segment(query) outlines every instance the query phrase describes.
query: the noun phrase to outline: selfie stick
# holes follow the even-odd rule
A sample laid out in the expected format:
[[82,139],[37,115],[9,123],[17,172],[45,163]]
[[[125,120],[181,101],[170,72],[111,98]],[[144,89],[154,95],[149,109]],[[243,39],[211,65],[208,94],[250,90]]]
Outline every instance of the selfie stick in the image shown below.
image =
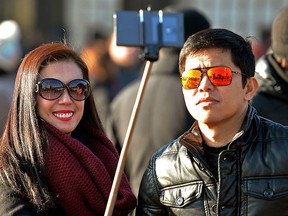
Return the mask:
[[[143,95],[149,76],[152,66],[152,62],[157,61],[158,59],[160,47],[163,46],[163,36],[161,31],[163,28],[163,15],[163,11],[159,10],[157,15],[158,19],[157,19],[158,37],[159,41],[156,43],[146,42],[150,39],[145,36],[147,32],[151,33],[151,31],[147,31],[144,22],[144,18],[145,16],[143,10],[139,10],[140,26],[140,43],[143,44],[144,50],[143,56],[146,60],[144,69],[140,84],[134,105],[128,126],[125,137],[122,149],[120,155],[119,160],[116,171],[108,201],[105,211],[105,216],[110,216],[112,215],[115,203],[118,193],[119,186],[121,181],[124,170],[124,166],[131,137],[139,110],[142,100]],[[177,42],[181,42],[176,46],[182,46],[182,42],[177,38]],[[183,31],[181,31],[182,37],[179,38],[184,38]],[[166,30],[171,30],[169,25]],[[181,14],[181,22],[183,18]],[[151,15],[150,11],[147,13]]]
[[113,212],[114,205],[117,197],[119,187],[124,169],[124,166],[129,144],[130,142],[132,132],[133,134],[134,127],[138,113],[139,108],[142,101],[143,92],[144,92],[146,85],[152,66],[152,62],[150,61],[146,61],[144,70],[137,95],[132,112],[123,145],[123,147],[121,151],[119,160],[114,179],[109,197],[105,213],[105,216],[111,216]]
[[[140,84],[134,105],[131,115],[128,127],[126,133],[122,149],[120,155],[111,190],[105,212],[105,216],[110,216],[112,215],[115,203],[118,193],[118,191],[124,169],[124,166],[131,138],[131,135],[133,132],[135,124],[138,114],[139,108],[141,104],[143,95],[151,70],[152,66],[152,62],[158,60],[159,46],[152,45],[144,47],[144,56],[146,60],[144,69]],[[141,26],[144,27],[144,21]],[[140,18],[141,16],[141,10],[140,12]],[[145,30],[142,28],[143,31]]]

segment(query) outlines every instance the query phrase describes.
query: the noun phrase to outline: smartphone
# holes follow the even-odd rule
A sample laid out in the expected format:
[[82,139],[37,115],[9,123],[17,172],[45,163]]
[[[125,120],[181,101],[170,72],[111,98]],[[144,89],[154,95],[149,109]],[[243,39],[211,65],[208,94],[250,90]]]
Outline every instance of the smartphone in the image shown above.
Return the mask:
[[181,48],[184,43],[184,29],[183,14],[179,13],[175,13],[159,11],[146,11],[141,10],[137,11],[117,11],[114,15],[114,25],[116,33],[116,44],[120,46],[136,46],[143,47],[147,46],[170,47],[177,47]]

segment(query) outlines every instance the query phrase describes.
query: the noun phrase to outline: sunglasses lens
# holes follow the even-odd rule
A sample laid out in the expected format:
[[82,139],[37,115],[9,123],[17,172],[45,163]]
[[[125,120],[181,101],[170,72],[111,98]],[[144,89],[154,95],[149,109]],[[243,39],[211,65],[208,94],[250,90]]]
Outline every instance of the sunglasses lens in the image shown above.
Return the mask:
[[[211,83],[216,86],[226,86],[231,84],[232,78],[232,72],[230,68],[228,67],[224,67],[220,66],[222,67],[213,67],[208,69],[207,71],[207,75]],[[182,79],[182,84],[183,88],[188,90],[197,88],[201,82],[202,74],[201,70],[197,69],[193,69],[183,72],[181,79]]]
[[68,91],[70,96],[75,100],[80,101],[87,99],[90,93],[90,87],[89,82],[83,79],[76,79],[71,81],[67,86],[64,84],[59,80],[51,78],[41,80],[38,84],[38,88],[37,92],[39,92],[39,95],[45,99],[50,100],[55,100],[59,98],[63,93],[66,87]]
[[183,88],[188,90],[190,89],[194,89],[198,87],[200,83],[202,74],[200,70],[192,70],[194,69],[183,72],[181,79],[182,79],[182,84]]
[[90,93],[90,86],[88,82],[88,81],[80,79],[76,79],[78,80],[74,80],[69,83],[68,86],[70,96],[74,99],[80,101],[87,99]]
[[207,76],[208,74],[209,79],[213,85],[218,86],[226,86],[231,84],[232,76],[232,72],[230,68],[228,67],[212,67],[214,68],[210,68],[207,72]]
[[41,81],[41,85],[39,93],[42,97],[48,100],[54,100],[60,97],[63,92],[64,88],[63,84],[59,81],[55,79],[45,79]]

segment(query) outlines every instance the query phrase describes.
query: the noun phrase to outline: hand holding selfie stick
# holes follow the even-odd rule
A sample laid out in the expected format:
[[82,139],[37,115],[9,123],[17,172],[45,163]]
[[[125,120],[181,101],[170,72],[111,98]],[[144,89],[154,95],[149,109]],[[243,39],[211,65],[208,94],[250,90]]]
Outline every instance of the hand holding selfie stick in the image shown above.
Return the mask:
[[[144,70],[134,105],[120,155],[111,190],[105,212],[105,216],[110,216],[112,215],[119,188],[124,170],[125,162],[131,137],[138,114],[144,92],[152,66],[152,61],[157,61],[160,47],[165,45],[177,47],[182,46],[184,37],[183,26],[183,18],[182,14],[178,14],[170,16],[163,23],[163,11],[156,12],[144,12],[140,9],[139,14],[134,12],[119,12],[115,18],[117,18],[117,45],[139,46],[144,47],[144,57],[146,60]],[[131,25],[127,24],[128,20],[134,22],[137,26],[131,29]],[[120,19],[123,19],[125,25],[120,26]],[[135,15],[139,20],[139,26],[135,21]],[[124,37],[121,37],[121,30],[125,33]],[[133,36],[133,38],[126,37],[128,33]],[[147,17],[148,23],[145,23],[145,21]],[[135,37],[135,33],[139,36]],[[134,30],[137,32],[130,32]],[[178,32],[179,28],[182,29]],[[167,33],[164,32],[168,29]],[[156,40],[155,37],[155,31],[156,33]],[[176,29],[172,29],[173,26]]]

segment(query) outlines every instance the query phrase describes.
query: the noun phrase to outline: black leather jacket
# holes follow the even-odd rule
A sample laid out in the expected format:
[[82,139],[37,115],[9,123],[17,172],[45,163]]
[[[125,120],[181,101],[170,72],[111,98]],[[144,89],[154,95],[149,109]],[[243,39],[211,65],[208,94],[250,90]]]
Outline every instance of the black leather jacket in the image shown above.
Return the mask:
[[257,93],[254,97],[252,101],[252,105],[256,108],[258,114],[264,117],[288,126],[288,77],[280,66],[276,61],[273,55],[269,54],[260,58],[257,62],[256,67],[256,71],[255,76],[259,83],[259,88]]
[[261,117],[257,116],[254,108],[250,106],[246,119],[242,127],[241,131],[237,133],[229,145],[227,150],[222,151],[219,155],[218,164],[218,181],[213,175],[208,165],[205,160],[204,155],[201,136],[199,132],[197,122],[194,123],[190,130],[171,143],[166,145],[152,156],[147,169],[142,180],[139,192],[139,201],[136,215],[179,215],[183,216],[188,215],[193,215],[197,216],[204,215],[259,215],[263,216],[268,215],[288,215],[288,127],[283,126]]

